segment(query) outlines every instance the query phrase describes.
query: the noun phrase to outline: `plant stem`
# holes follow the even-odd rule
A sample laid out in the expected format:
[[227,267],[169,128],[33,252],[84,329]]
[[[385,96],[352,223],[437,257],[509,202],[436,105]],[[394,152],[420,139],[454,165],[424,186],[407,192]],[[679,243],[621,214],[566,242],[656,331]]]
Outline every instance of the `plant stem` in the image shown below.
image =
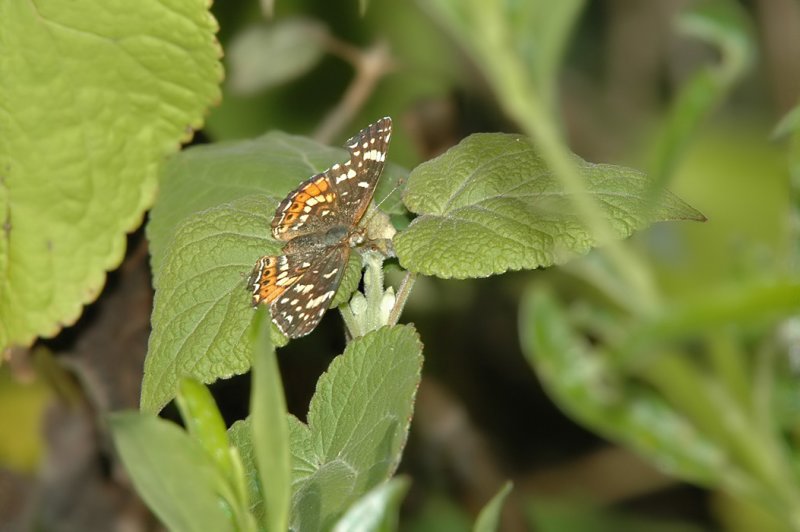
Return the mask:
[[397,292],[395,303],[391,311],[388,321],[388,325],[396,325],[403,310],[406,302],[415,283],[417,274],[413,272],[407,271],[405,276]]

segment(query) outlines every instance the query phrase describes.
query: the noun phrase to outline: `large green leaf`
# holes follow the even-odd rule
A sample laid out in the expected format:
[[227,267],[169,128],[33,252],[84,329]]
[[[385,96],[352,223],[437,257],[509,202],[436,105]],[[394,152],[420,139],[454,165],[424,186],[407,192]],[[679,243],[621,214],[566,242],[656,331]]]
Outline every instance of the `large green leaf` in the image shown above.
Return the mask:
[[[409,270],[445,278],[483,277],[511,270],[535,268],[563,262],[577,254],[585,253],[600,242],[576,212],[573,196],[566,191],[561,180],[551,173],[535,149],[524,136],[505,134],[474,134],[443,155],[412,170],[404,195],[405,205],[419,215],[407,229],[396,236],[394,242],[401,264]],[[575,157],[584,181],[585,194],[595,201],[614,235],[623,238],[655,221],[681,219],[702,220],[703,216],[666,190],[650,208],[649,181],[641,172],[617,166],[590,164]]]
[[[189,149],[174,157],[166,167],[162,190],[148,225],[154,279],[155,295],[151,335],[142,388],[141,406],[146,409],[159,409],[173,397],[180,378],[187,376],[206,383],[246,372],[250,368],[251,346],[244,339],[253,311],[245,280],[261,255],[278,253],[283,243],[273,240],[269,228],[275,209],[282,198],[302,180],[332,164],[346,159],[346,151],[324,147],[305,138],[276,133],[270,133],[252,141],[235,142]],[[346,301],[358,285],[361,267],[359,254],[353,253],[348,267],[332,306]],[[404,170],[395,167],[386,173],[376,192],[376,198],[384,198]],[[286,340],[275,328],[272,342],[284,345]],[[387,202],[382,207],[397,209],[398,205]]]
[[217,494],[217,488],[225,481],[210,456],[199,443],[174,424],[151,415],[132,412],[112,415],[110,419],[111,430],[116,447],[137,491],[148,505],[170,530],[193,531],[224,531],[233,529],[233,524],[226,514],[221,498]]
[[[266,218],[261,227],[261,234],[266,237],[270,234],[270,223],[276,207],[286,194],[304,180],[336,163],[347,159],[347,150],[328,147],[301,136],[288,135],[282,132],[270,132],[251,140],[228,142],[192,147],[177,154],[164,165],[158,201],[152,209],[147,231],[157,290],[161,267],[169,251],[168,247],[181,223],[190,216],[235,200],[261,194],[270,197],[261,212]],[[406,177],[407,172],[398,166],[388,164],[375,195],[376,200],[382,200],[399,180]],[[388,200],[381,207],[391,213],[401,212],[402,204]]]
[[[406,440],[422,363],[421,346],[416,332],[410,325],[383,328],[353,340],[319,380],[310,406],[307,426],[289,415],[290,442],[293,459],[292,482],[292,529],[297,530],[328,530],[347,509],[370,490],[390,478],[396,469]],[[246,468],[254,461],[252,444],[249,439],[249,420],[233,425],[230,438],[239,447]],[[262,490],[256,478],[250,477],[250,492],[257,516],[263,511],[260,500]]]
[[103,286],[106,271],[119,265],[125,251],[125,233],[135,228],[154,199],[159,162],[202,124],[203,111],[220,96],[217,84],[221,78],[220,51],[214,36],[216,25],[205,0],[112,2],[42,0],[35,2],[1,1],[0,12],[3,28],[0,32],[0,86],[0,227],[0,351],[9,344],[29,344],[36,335],[50,336],[79,317],[82,305],[93,300]]

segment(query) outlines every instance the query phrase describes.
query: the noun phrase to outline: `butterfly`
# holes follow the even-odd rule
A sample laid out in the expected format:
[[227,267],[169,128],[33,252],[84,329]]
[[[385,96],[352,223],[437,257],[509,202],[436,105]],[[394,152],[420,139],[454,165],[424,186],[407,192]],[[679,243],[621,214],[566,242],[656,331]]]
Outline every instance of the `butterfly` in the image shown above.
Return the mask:
[[252,290],[252,305],[268,304],[273,322],[283,334],[291,338],[297,338],[308,334],[318,325],[336,292],[349,259],[352,248],[364,242],[364,234],[359,225],[371,202],[380,176],[383,170],[391,132],[391,118],[384,117],[363,129],[344,144],[350,155],[349,160],[341,164],[335,164],[325,171],[309,178],[288,194],[278,206],[271,224],[272,235],[275,239],[286,242],[280,255],[262,256],[256,263],[248,282],[248,288]]

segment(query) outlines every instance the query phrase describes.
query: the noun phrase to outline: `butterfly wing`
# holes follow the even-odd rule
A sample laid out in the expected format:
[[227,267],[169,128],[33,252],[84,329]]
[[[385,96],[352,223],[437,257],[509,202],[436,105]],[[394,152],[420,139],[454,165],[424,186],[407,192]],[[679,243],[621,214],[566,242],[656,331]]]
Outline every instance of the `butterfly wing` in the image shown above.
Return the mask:
[[258,260],[249,281],[249,285],[252,289],[254,306],[262,303],[269,304],[272,319],[282,333],[291,338],[298,338],[311,332],[318,324],[328,307],[337,290],[349,258],[350,249],[346,244],[327,247],[321,253],[319,248],[277,256],[265,256]]
[[342,164],[336,164],[322,173],[313,176],[302,183],[279,204],[271,224],[273,236],[277,239],[287,241],[299,236],[315,233],[325,233],[329,228],[339,225],[352,228],[357,225],[369,205],[385,163],[386,152],[391,134],[391,118],[385,117],[368,126],[347,141],[346,146],[350,154],[350,159]]

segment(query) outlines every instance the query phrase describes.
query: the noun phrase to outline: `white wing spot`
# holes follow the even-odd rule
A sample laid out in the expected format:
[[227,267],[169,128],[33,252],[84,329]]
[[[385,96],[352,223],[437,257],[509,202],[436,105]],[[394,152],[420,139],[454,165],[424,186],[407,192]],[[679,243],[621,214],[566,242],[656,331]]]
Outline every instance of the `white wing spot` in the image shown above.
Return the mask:
[[325,279],[329,279],[336,274],[339,270],[340,269],[336,268],[332,270],[327,274],[323,274],[323,276]]
[[356,171],[352,169],[350,169],[347,174],[347,177],[351,179],[357,175]]
[[362,188],[369,188],[369,183],[365,181],[362,181],[358,183],[358,186]]

